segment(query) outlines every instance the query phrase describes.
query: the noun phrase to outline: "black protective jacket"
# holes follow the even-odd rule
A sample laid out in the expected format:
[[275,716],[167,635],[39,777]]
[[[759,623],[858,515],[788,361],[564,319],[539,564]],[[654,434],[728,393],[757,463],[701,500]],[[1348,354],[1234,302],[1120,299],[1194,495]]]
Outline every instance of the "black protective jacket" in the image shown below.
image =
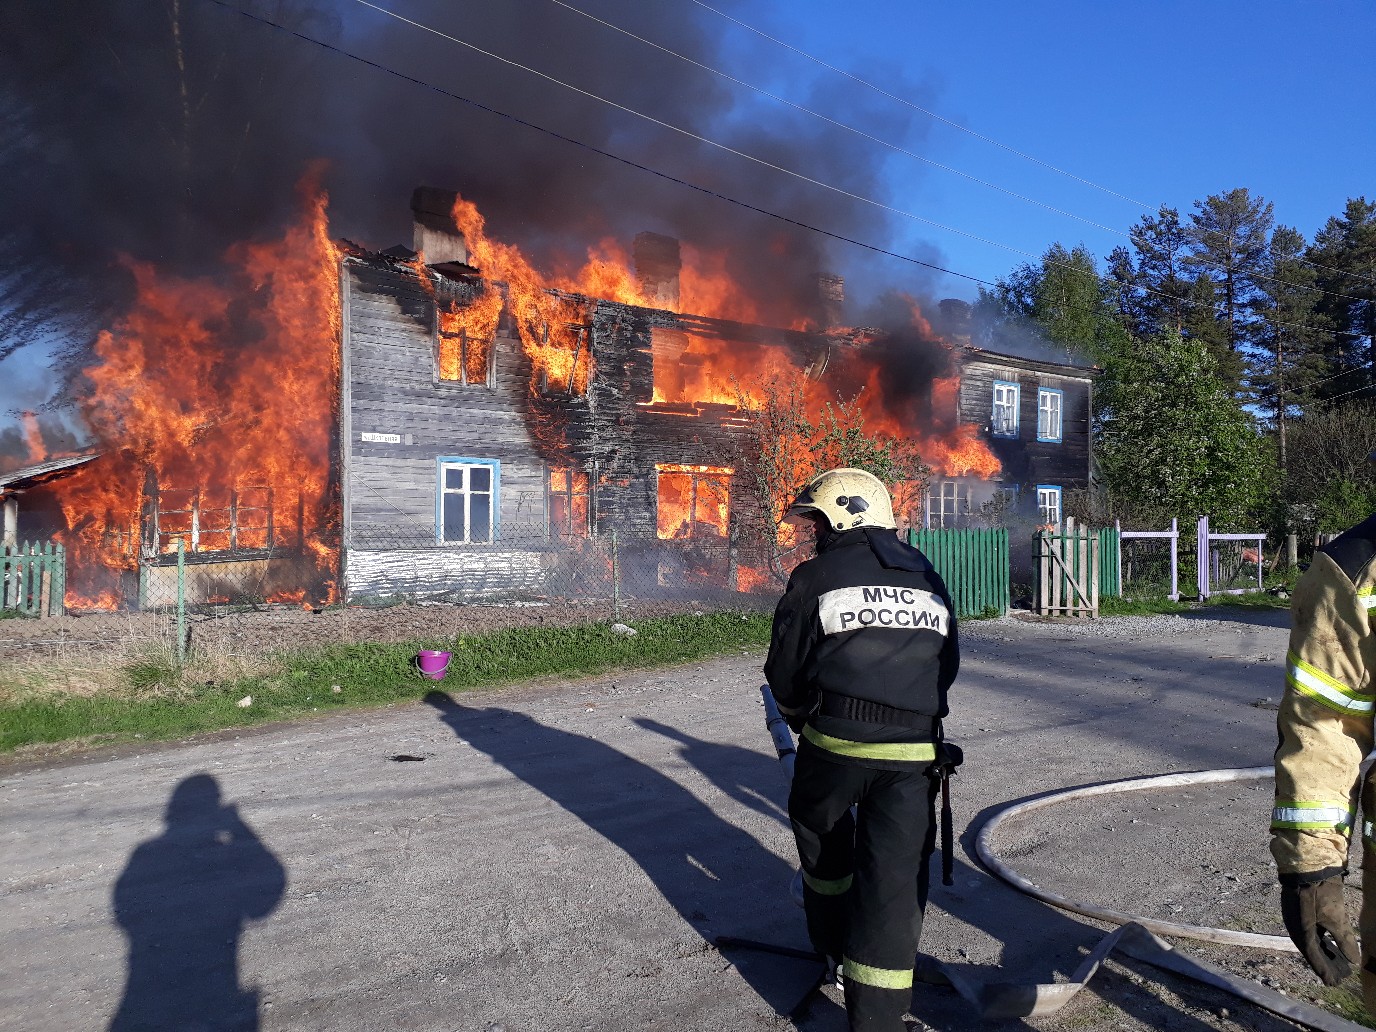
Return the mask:
[[[956,622],[946,586],[922,553],[898,540],[894,531],[860,529],[829,536],[819,544],[819,555],[797,567],[775,612],[771,644],[764,672],[780,708],[793,727],[815,743],[931,743],[939,733],[937,721],[947,714],[947,693],[960,665]],[[841,744],[827,758],[891,769],[908,769],[915,761],[893,758],[907,754],[900,749],[869,749]]]

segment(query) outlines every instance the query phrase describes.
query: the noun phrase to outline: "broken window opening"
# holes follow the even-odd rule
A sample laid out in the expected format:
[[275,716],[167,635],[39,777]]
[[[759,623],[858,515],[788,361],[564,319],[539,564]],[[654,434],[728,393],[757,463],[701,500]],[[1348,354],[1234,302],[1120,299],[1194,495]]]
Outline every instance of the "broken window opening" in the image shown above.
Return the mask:
[[264,485],[227,490],[164,488],[158,491],[152,511],[154,530],[151,536],[156,555],[174,554],[181,540],[188,554],[270,550],[274,543],[274,491]]
[[730,480],[735,471],[731,468],[676,464],[658,464],[656,470],[658,475],[657,494],[657,534],[659,538],[669,540],[711,538],[724,538],[728,536],[730,516]]
[[442,381],[469,386],[493,387],[495,374],[495,350],[493,338],[471,335],[466,328],[461,327],[454,331],[440,330],[438,337],[438,377]]
[[549,536],[569,539],[590,537],[590,478],[588,472],[567,468],[552,468],[549,472]]
[[551,325],[547,322],[541,325],[539,350],[544,357],[538,372],[538,389],[541,394],[586,395],[591,379],[588,373],[589,326],[581,322],[571,322],[564,325],[564,339],[571,342],[571,347],[563,348],[553,334]]

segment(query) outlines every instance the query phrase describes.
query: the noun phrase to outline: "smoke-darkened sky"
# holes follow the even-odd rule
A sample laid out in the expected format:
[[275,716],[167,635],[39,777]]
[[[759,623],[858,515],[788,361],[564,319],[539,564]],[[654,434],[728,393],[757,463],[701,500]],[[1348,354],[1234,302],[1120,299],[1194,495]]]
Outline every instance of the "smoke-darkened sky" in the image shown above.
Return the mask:
[[[107,0],[10,0],[0,35],[0,230],[9,267],[0,270],[0,360],[11,351],[0,410],[42,405],[92,334],[127,303],[130,284],[120,256],[152,261],[168,272],[212,275],[227,246],[277,232],[294,210],[296,184],[313,162],[323,162],[333,234],[379,248],[410,241],[409,193],[420,184],[456,189],[479,204],[495,237],[522,245],[539,262],[581,252],[607,234],[628,241],[643,228],[668,233],[698,247],[727,250],[738,278],[759,297],[810,298],[818,270],[849,271],[824,237],[727,204],[388,73],[339,51],[753,205],[881,246],[890,240],[885,214],[615,108],[614,103],[860,195],[883,195],[883,160],[854,146],[854,138],[608,28],[551,0],[411,0],[391,5],[407,18],[549,76],[544,78],[349,0]],[[748,73],[730,23],[692,4],[580,0],[580,9],[701,62],[762,83],[771,76]],[[914,148],[922,144],[914,113],[865,91],[820,82],[812,68],[768,84],[803,104],[842,106],[846,122]],[[53,352],[66,353],[57,370],[34,375]],[[246,14],[338,48],[329,51]],[[920,93],[892,67],[888,81]]]

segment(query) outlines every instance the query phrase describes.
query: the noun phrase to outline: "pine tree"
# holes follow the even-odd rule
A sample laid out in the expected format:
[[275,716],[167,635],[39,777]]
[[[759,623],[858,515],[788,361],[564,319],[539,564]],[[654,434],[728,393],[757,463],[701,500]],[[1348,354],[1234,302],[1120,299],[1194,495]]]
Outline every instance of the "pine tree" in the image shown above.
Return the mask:
[[1185,265],[1209,280],[1217,291],[1227,351],[1220,358],[1221,371],[1229,381],[1240,385],[1244,357],[1254,341],[1255,327],[1249,317],[1259,290],[1259,277],[1264,275],[1270,233],[1274,222],[1272,204],[1260,198],[1253,198],[1246,188],[1238,188],[1197,201],[1186,231],[1190,242],[1189,252],[1184,259]]
[[1307,257],[1318,266],[1318,286],[1328,293],[1319,300],[1319,308],[1335,332],[1327,346],[1326,354],[1333,372],[1350,371],[1352,375],[1338,377],[1324,386],[1326,396],[1369,397],[1376,382],[1376,288],[1376,204],[1359,197],[1348,200],[1343,216],[1331,218],[1318,233]]
[[1279,225],[1272,235],[1257,297],[1251,307],[1258,323],[1249,380],[1250,395],[1269,416],[1276,433],[1282,473],[1288,467],[1287,424],[1304,411],[1313,399],[1312,384],[1323,377],[1322,333],[1317,327],[1316,304],[1320,296],[1313,288],[1318,277],[1317,270],[1302,257],[1307,244],[1303,235],[1294,228]]

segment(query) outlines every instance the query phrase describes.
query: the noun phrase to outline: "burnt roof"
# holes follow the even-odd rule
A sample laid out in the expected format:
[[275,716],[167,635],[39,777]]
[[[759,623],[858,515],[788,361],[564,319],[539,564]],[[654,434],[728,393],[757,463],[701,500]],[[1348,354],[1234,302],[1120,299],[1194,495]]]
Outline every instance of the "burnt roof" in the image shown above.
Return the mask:
[[0,495],[33,487],[44,482],[62,477],[77,467],[85,464],[100,456],[98,451],[79,455],[48,459],[42,462],[26,466],[0,474]]

